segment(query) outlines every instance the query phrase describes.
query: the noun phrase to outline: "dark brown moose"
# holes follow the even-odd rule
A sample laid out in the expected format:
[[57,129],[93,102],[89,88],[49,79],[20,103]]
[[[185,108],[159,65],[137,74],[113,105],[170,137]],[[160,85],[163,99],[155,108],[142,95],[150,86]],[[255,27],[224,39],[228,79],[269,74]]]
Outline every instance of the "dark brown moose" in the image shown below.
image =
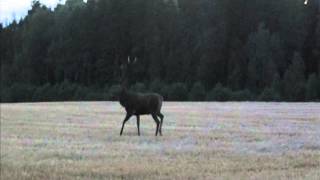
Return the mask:
[[[163,97],[156,93],[143,93],[133,92],[128,90],[128,78],[131,74],[130,73],[132,66],[137,60],[136,56],[133,61],[129,55],[127,64],[121,65],[121,72],[122,76],[121,79],[121,88],[120,92],[119,99],[120,104],[124,107],[126,111],[126,115],[124,120],[122,126],[120,133],[120,137],[122,135],[124,126],[131,116],[135,115],[137,119],[138,134],[140,137],[140,115],[146,115],[150,114],[153,118],[157,126],[155,132],[155,136],[158,136],[158,131],[162,137],[162,125],[164,116],[161,112],[162,103],[163,101]],[[161,121],[157,118],[159,117]]]

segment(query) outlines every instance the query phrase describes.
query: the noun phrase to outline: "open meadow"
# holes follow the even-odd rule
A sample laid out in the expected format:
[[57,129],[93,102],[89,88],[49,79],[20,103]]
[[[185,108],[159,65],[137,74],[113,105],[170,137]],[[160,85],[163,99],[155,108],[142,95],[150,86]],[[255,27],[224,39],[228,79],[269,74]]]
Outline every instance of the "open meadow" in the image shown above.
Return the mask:
[[1,179],[152,179],[320,179],[320,103],[275,103],[235,102],[218,103],[214,102],[164,102],[162,111],[165,116],[163,126],[163,136],[154,137],[156,125],[151,116],[141,116],[140,126],[141,136],[137,136],[136,118],[132,117],[125,126],[123,136],[119,136],[120,130],[125,113],[118,102],[55,102],[51,103],[31,103],[1,104]]

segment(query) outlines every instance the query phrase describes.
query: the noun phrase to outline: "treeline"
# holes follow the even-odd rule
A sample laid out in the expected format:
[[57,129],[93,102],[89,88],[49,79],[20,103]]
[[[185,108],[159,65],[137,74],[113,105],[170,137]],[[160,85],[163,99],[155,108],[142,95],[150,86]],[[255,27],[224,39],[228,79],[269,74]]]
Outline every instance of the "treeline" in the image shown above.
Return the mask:
[[[56,101],[69,101],[88,100],[95,101],[104,100],[114,101],[118,100],[118,96],[120,91],[120,85],[107,86],[103,88],[90,88],[66,81],[59,84],[51,85],[49,83],[39,86],[18,83],[6,88],[2,92],[2,102],[21,102]],[[280,99],[278,95],[274,95],[272,91],[267,91],[257,97],[252,94],[249,90],[232,91],[231,89],[223,87],[219,82],[213,89],[207,92],[204,86],[199,82],[195,83],[190,89],[183,83],[175,83],[168,85],[163,85],[160,81],[156,81],[151,83],[149,87],[142,83],[137,83],[131,86],[130,90],[138,92],[150,92],[150,91],[159,93],[163,95],[166,101],[248,101],[252,100],[269,101],[279,101]]]
[[320,101],[320,5],[318,0],[309,0],[307,4],[302,0],[174,0],[88,0],[87,4],[81,0],[67,0],[64,5],[58,5],[53,11],[36,1],[33,2],[32,8],[24,19],[18,22],[14,22],[5,27],[0,23],[1,92],[1,102],[76,100],[114,100],[119,89],[120,73],[120,65],[126,61],[128,55],[139,57],[130,77],[131,89],[142,92],[153,91],[163,94],[167,100],[217,100],[221,101],[238,100],[289,101]]

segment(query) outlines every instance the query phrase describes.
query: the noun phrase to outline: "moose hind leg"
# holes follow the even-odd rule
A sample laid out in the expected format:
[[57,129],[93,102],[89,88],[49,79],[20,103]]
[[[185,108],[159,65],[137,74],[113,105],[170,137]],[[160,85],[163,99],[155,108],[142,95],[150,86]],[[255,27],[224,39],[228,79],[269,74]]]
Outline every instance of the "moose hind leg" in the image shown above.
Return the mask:
[[131,115],[127,113],[127,114],[123,122],[122,127],[120,133],[120,137],[122,135],[123,129],[125,124],[129,119],[131,116]]
[[159,127],[160,123],[156,115],[154,114],[152,114],[152,116],[157,125],[155,133],[155,136],[159,135],[158,134]]
[[159,113],[158,116],[159,116],[161,121],[160,122],[159,132],[162,137],[162,127],[164,115],[161,113]]

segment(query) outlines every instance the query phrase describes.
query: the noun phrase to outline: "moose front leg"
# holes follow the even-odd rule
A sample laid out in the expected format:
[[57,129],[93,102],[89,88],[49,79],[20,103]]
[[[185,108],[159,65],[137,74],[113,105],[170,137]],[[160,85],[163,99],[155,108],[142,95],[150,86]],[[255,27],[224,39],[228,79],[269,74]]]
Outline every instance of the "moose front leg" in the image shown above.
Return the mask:
[[122,135],[123,129],[125,124],[129,119],[131,116],[131,114],[127,113],[122,125],[122,127],[120,133],[120,137]]
[[140,136],[140,116],[138,115],[136,115],[137,119],[137,126],[138,132],[138,136]]

